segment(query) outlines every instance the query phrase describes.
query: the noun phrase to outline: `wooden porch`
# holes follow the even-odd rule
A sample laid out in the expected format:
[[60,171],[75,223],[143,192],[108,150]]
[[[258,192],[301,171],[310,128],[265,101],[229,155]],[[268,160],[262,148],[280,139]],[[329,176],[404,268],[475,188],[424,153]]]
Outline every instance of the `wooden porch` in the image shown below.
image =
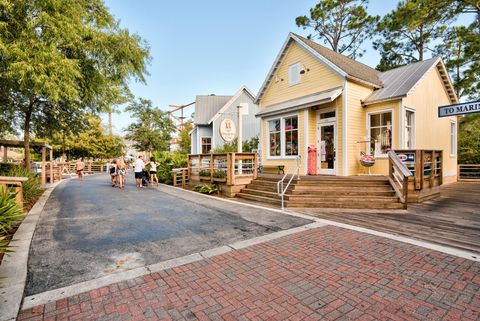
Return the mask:
[[474,252],[480,254],[480,213],[479,209],[480,201],[480,182],[459,182],[440,186],[440,197],[421,203],[409,204],[408,209],[400,211],[366,210],[352,210],[348,211],[333,209],[298,208],[294,211],[321,218],[362,227],[392,234],[399,235]]

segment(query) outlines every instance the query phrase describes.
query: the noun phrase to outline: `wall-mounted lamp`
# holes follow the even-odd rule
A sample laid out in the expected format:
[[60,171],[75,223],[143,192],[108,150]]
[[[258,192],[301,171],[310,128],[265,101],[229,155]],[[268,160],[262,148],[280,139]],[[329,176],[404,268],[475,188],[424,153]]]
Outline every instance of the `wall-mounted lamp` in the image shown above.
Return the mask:
[[302,64],[300,72],[300,74],[303,74],[301,75],[305,74],[305,73],[310,71],[309,67],[308,69],[304,64]]
[[314,106],[313,105],[312,110],[316,110],[315,111],[319,109],[319,107],[318,106]]

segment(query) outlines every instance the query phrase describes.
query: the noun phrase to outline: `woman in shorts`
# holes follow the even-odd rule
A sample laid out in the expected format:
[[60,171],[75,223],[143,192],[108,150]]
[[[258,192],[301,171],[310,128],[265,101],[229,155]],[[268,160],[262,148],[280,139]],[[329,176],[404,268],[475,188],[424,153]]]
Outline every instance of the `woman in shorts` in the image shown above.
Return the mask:
[[150,165],[150,183],[152,186],[155,180],[156,183],[157,188],[159,186],[158,182],[157,171],[157,167],[158,163],[156,162],[154,157],[152,157],[151,156],[149,165]]
[[83,180],[83,172],[85,167],[85,163],[83,162],[83,158],[81,158],[75,163],[77,175],[80,180]]
[[125,184],[125,177],[127,173],[127,168],[123,158],[119,158],[117,161],[117,181],[120,188],[124,188]]

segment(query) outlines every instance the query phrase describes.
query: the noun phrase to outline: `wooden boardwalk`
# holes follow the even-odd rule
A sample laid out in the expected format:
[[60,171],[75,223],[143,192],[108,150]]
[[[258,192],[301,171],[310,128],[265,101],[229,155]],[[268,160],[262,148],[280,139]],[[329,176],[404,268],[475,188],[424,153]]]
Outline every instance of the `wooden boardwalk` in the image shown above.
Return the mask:
[[408,204],[408,210],[365,210],[317,209],[307,208],[295,209],[295,211],[321,218],[362,227],[393,234],[406,236],[430,242],[466,250],[480,254],[480,182],[460,182],[442,186],[441,191],[441,196],[437,199],[418,204]]

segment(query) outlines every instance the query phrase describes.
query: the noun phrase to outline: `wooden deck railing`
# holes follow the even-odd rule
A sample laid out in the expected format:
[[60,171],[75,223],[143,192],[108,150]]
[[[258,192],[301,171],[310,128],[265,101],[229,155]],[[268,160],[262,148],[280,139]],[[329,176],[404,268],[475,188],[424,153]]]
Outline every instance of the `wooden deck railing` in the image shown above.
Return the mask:
[[459,164],[457,174],[458,172],[458,180],[461,181],[480,181],[480,164]]
[[443,152],[440,150],[395,150],[396,154],[414,154],[414,160],[410,161],[401,161],[405,164],[412,174],[411,181],[413,181],[414,190],[421,190],[435,187],[443,184]]
[[223,182],[229,185],[239,185],[249,183],[253,177],[253,179],[257,177],[258,163],[258,158],[256,153],[219,153],[215,154],[193,154],[188,156],[188,176],[190,180],[196,180],[214,182]]
[[182,188],[185,188],[189,181],[189,179],[188,168],[178,168],[172,170],[173,176],[173,186],[182,186]]
[[391,184],[404,207],[407,208],[408,192],[408,179],[412,175],[408,168],[402,162],[396,153],[392,151],[388,152],[389,166],[389,173],[388,178]]
[[[106,171],[106,165],[102,164],[86,163],[85,164],[84,172],[93,174],[94,173],[102,173]],[[63,173],[67,172],[63,169],[65,169],[69,170],[67,171],[73,174],[76,173],[76,167],[74,162],[65,162],[61,163],[58,163],[59,170]]]
[[17,204],[22,208],[23,208],[23,182],[27,181],[29,179],[26,177],[14,177],[0,176],[0,185],[4,186],[7,188],[13,187],[15,189],[16,199]]

